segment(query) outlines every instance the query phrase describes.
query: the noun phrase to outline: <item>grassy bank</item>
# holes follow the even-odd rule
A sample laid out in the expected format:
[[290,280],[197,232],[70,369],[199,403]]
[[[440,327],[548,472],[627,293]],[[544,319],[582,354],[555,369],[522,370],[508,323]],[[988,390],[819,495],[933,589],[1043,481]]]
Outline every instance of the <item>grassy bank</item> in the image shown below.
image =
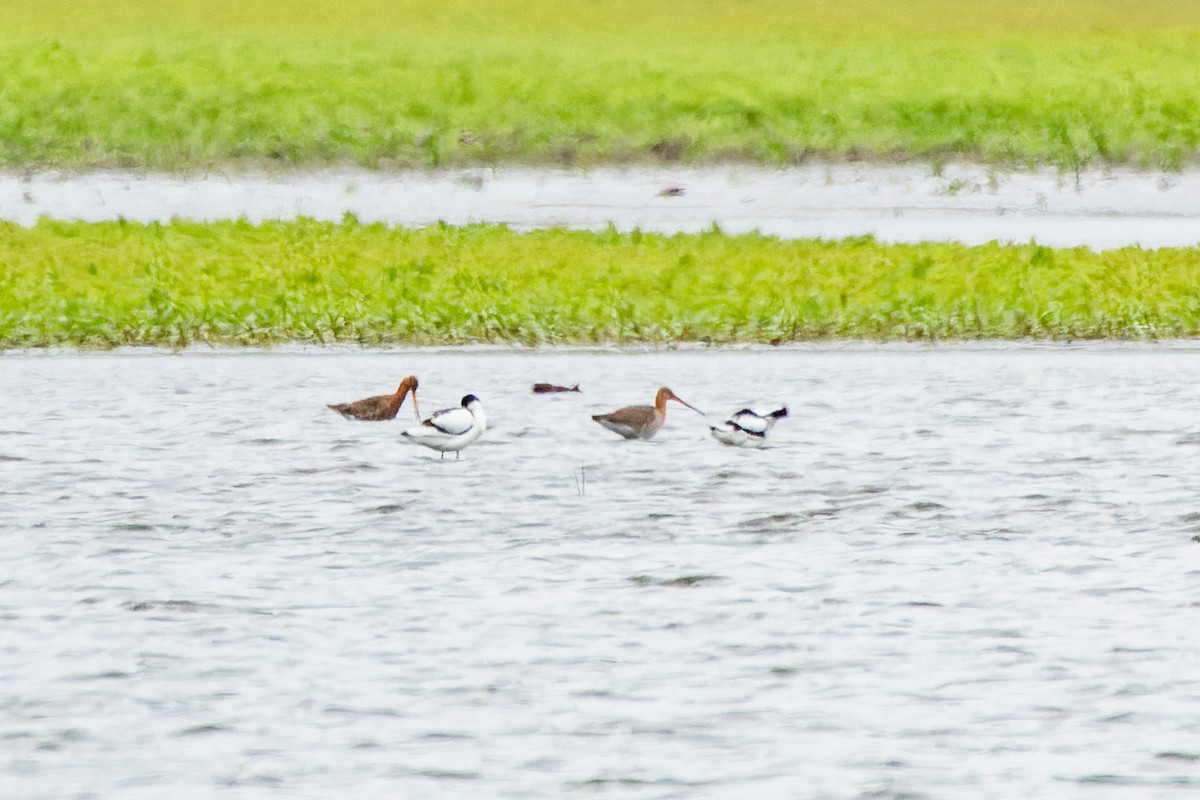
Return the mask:
[[783,241],[760,236],[623,234],[552,231],[516,233],[502,227],[398,229],[349,221],[339,224],[305,221],[257,225],[241,222],[155,224],[43,222],[31,229],[0,223],[0,347],[178,345],[200,342],[262,344],[282,341],[423,344],[481,342],[561,343],[710,341],[715,342],[778,342],[829,337],[896,339],[960,337],[1191,337],[1200,332],[1200,249],[1057,250],[1038,246],[884,245],[869,239],[839,241]]
[[187,169],[233,164],[300,166],[347,163],[376,167],[511,162],[561,164],[740,160],[784,165],[813,157],[970,158],[1007,163],[1050,163],[1069,168],[1100,160],[1172,167],[1195,159],[1200,142],[1200,86],[1194,69],[1200,45],[1200,7],[1186,0],[1150,4],[1116,0],[912,0],[744,0],[740,2],[611,0],[551,7],[533,0],[362,0],[354,5],[271,0],[250,4],[219,0],[28,3],[0,0],[0,168],[109,166]]

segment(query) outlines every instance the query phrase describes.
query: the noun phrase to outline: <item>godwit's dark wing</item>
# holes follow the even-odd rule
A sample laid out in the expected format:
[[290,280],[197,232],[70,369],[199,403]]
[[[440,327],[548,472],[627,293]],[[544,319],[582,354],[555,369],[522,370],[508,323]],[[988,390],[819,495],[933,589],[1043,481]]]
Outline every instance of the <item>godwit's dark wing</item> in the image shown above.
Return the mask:
[[347,418],[368,421],[390,420],[396,416],[399,407],[393,395],[382,395],[363,399],[349,403],[331,404],[327,406]]
[[625,427],[638,428],[651,425],[655,418],[655,408],[651,406],[632,406],[622,408],[608,414],[594,415],[593,419],[598,422],[604,422]]

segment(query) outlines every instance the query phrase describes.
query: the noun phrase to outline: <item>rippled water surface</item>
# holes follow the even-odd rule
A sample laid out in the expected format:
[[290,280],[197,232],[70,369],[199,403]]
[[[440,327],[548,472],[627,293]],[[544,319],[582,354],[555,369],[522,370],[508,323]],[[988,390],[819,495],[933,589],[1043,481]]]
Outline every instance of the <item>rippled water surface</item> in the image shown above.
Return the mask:
[[[820,347],[796,350],[648,353],[467,351],[12,355],[0,358],[0,767],[6,797],[638,797],[874,798],[1195,797],[1200,784],[1200,349],[1172,347]],[[398,439],[411,411],[392,423],[348,423],[323,406],[389,390],[409,371],[421,377],[424,412],[479,394],[493,427],[456,462]],[[625,442],[595,425],[588,415],[650,400],[662,383],[707,412],[785,401],[791,410],[765,451],[729,450],[709,438],[700,417],[676,405],[654,442]],[[582,395],[532,396],[532,382],[582,383]]]

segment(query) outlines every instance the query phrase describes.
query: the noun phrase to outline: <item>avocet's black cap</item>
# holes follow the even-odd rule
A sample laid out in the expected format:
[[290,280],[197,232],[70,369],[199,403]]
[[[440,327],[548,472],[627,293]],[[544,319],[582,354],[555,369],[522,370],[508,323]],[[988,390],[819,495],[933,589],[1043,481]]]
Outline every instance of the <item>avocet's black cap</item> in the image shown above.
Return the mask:
[[479,398],[472,394],[468,394],[462,398],[461,404],[464,408],[468,406],[473,402],[479,402]]

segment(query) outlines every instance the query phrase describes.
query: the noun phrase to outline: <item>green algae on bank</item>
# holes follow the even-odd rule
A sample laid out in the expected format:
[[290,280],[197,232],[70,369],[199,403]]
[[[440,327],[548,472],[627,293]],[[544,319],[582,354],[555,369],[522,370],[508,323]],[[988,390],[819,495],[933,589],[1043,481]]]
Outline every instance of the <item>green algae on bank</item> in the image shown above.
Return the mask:
[[760,235],[619,233],[554,230],[518,233],[501,226],[402,228],[362,224],[349,218],[339,224],[306,220],[252,224],[244,221],[154,224],[43,221],[31,228],[0,223],[0,347],[243,344],[295,342],[378,344],[545,343],[764,343],[829,338],[1118,338],[1193,337],[1200,328],[1200,249],[1055,249],[1037,245],[882,244],[871,239],[786,241]]

